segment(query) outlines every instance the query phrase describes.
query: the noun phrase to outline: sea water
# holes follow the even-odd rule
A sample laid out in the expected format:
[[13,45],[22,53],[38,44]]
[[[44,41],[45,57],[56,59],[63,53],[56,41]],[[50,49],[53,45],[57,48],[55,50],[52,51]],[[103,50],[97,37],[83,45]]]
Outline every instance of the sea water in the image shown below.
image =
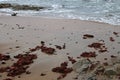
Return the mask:
[[17,12],[20,16],[20,14],[23,15],[39,16],[50,17],[62,18],[75,19],[86,20],[102,22],[107,23],[114,25],[120,25],[120,0],[0,0],[0,3],[7,3],[16,4],[16,3],[21,5],[25,4],[26,5],[32,5],[46,7],[48,8],[42,10],[36,11],[29,11],[31,10],[25,11],[21,10],[17,11],[13,11],[13,10],[8,8],[6,9],[0,9],[0,12],[9,13]]

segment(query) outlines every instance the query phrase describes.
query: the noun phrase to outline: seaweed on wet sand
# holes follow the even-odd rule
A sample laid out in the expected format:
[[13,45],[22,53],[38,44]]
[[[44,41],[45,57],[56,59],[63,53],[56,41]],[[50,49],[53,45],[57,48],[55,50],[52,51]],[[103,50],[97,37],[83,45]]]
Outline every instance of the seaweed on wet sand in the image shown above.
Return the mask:
[[33,63],[33,59],[36,59],[38,57],[36,55],[32,54],[19,54],[16,56],[14,56],[14,58],[18,58],[18,61],[12,65],[15,66],[21,66],[28,65],[32,63]]
[[38,57],[34,54],[19,54],[16,56],[13,57],[18,59],[18,61],[17,62],[13,64],[10,68],[7,76],[12,76],[13,77],[18,75],[22,75],[21,74],[26,72],[27,73],[29,72],[25,70],[28,70],[26,69],[30,67],[27,65],[29,65],[34,62],[32,61]]
[[58,45],[55,45],[56,48],[60,50],[62,49],[62,47]]
[[22,74],[26,72],[27,67],[23,66],[18,66],[20,67],[16,66],[14,66],[10,67],[10,68],[7,75],[8,76],[14,77]]
[[48,54],[54,54],[55,53],[55,49],[54,48],[42,46],[41,48],[41,52]]
[[5,67],[1,67],[0,70],[1,73],[6,72],[7,74],[7,76],[13,77],[23,74],[23,73],[30,74],[30,72],[28,71],[26,71],[29,67],[30,64],[34,62],[32,61],[37,58],[37,55],[35,54],[19,54],[13,57],[19,60],[16,61],[18,62],[13,63],[12,66]]
[[19,54],[15,56],[13,57],[15,58],[20,59],[24,58],[22,59],[30,59],[30,60],[38,58],[37,57],[37,55],[33,54]]
[[102,43],[93,43],[89,45],[87,46],[89,47],[97,49],[100,49],[102,45],[105,45]]
[[9,57],[11,56],[7,55],[0,54],[0,61],[5,60],[9,60],[11,58]]
[[73,57],[68,56],[69,61],[73,64],[76,62],[78,62],[74,59],[73,58]]
[[57,78],[58,80],[63,78],[67,76],[67,74],[72,72],[74,70],[70,67],[69,69],[68,66],[68,62],[65,62],[61,63],[59,67],[52,68],[52,71],[58,73],[62,74]]
[[62,49],[62,47],[58,45],[55,45],[56,48],[60,50]]
[[41,50],[41,52],[45,53],[51,55],[49,54],[54,54],[55,53],[55,49],[54,48],[45,46],[45,42],[43,41],[41,41],[41,46],[39,46],[39,45],[34,48],[29,48],[29,51],[26,53],[36,52],[34,51]]
[[66,47],[66,44],[64,42],[63,46],[55,45],[56,48],[60,50],[63,49],[67,48]]
[[84,57],[96,57],[97,55],[96,56],[95,52],[84,52],[79,56]]
[[88,34],[84,34],[83,37],[83,39],[94,38],[94,35]]
[[30,52],[34,52],[41,49],[41,46],[37,46],[34,48],[29,48],[30,50]]
[[105,45],[105,43],[95,42],[89,45],[88,46],[88,47],[93,48],[96,50],[98,50],[98,52],[103,53],[103,52],[107,52],[108,51]]

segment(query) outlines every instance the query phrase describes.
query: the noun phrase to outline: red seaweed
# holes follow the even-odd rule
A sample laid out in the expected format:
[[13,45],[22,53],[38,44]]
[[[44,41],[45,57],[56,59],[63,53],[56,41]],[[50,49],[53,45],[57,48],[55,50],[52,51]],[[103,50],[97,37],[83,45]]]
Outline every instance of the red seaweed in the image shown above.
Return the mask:
[[92,38],[94,38],[94,36],[89,34],[85,34],[84,36],[83,34],[83,39]]
[[97,55],[96,56],[95,52],[84,52],[79,56],[84,57],[96,57]]
[[11,56],[7,55],[0,54],[0,61],[5,60],[9,60],[11,58],[9,57]]
[[52,71],[57,73],[61,73],[61,75],[57,78],[58,80],[63,78],[67,76],[67,74],[72,72],[74,70],[71,68],[66,67],[68,66],[68,62],[62,62],[64,63],[60,63],[62,64],[58,67],[53,68]]
[[107,48],[106,48],[104,43],[93,43],[89,45],[88,46],[88,47],[93,48],[97,50],[99,51],[97,52],[104,53],[102,52],[107,52]]
[[42,46],[41,48],[41,52],[48,54],[54,54],[55,50],[54,48]]
[[118,32],[113,32],[113,34],[117,36],[118,37],[119,37]]
[[112,37],[109,38],[111,42],[114,42],[116,40]]
[[70,60],[73,65],[76,61],[77,60],[73,59],[73,57],[68,56],[69,62]]
[[18,62],[13,63],[13,65],[9,67],[4,67],[0,68],[0,72],[3,73],[3,72],[7,72],[7,76],[14,77],[20,75],[24,73],[28,74],[31,72],[27,71],[26,72],[27,68],[29,68],[28,64],[29,65],[34,62],[32,61],[38,57],[34,54],[19,54],[15,56],[13,57],[19,60],[16,61]]
[[62,47],[58,45],[55,45],[56,48],[60,50],[62,49]]

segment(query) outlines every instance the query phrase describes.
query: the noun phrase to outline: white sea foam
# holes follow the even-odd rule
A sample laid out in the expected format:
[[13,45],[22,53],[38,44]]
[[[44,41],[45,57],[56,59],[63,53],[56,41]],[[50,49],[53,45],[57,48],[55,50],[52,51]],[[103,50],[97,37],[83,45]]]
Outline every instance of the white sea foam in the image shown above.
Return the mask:
[[14,11],[10,9],[0,9],[0,12],[4,12],[9,13],[17,12],[19,15],[30,14],[28,15],[41,16],[60,17],[64,18],[75,19],[85,20],[96,21],[107,23],[115,25],[120,25],[120,0],[0,0],[0,2],[13,3],[22,4],[20,5],[24,4],[31,5],[42,6],[49,7],[48,9],[37,11]]

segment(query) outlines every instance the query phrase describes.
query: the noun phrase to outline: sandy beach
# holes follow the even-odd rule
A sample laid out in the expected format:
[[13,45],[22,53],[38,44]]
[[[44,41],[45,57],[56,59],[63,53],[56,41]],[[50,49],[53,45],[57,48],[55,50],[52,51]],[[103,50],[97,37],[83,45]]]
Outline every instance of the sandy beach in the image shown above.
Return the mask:
[[[7,65],[11,65],[17,60],[13,58],[13,56],[27,52],[31,48],[33,48],[39,45],[41,45],[41,41],[44,41],[46,46],[51,47],[55,49],[55,54],[51,55],[46,54],[42,52],[40,51],[42,50],[37,50],[31,53],[37,55],[37,59],[34,60],[34,63],[30,64],[30,67],[26,70],[30,70],[31,74],[27,74],[23,73],[20,77],[17,76],[13,77],[9,77],[13,80],[57,80],[57,78],[61,75],[58,73],[52,72],[52,68],[59,66],[61,63],[66,61],[69,62],[69,66],[70,68],[74,65],[70,63],[68,59],[68,56],[72,57],[78,61],[80,56],[83,52],[86,52],[95,51],[97,55],[94,59],[93,57],[92,60],[99,61],[102,63],[107,62],[109,63],[111,59],[111,55],[113,55],[119,57],[120,55],[120,30],[120,26],[116,26],[103,23],[94,22],[69,19],[62,19],[35,17],[30,17],[10,16],[0,16],[0,53],[3,54],[9,54],[12,58],[15,61],[10,60],[6,61],[6,65],[0,64],[0,68]],[[102,53],[101,53],[97,50],[89,47],[87,46],[95,42],[103,42],[104,44],[107,49],[108,50]],[[77,73],[75,73],[75,71],[70,72],[72,73],[68,73],[66,77],[61,80],[74,80],[74,77],[75,79]],[[7,78],[6,73],[0,73],[0,80],[3,80]],[[55,46],[56,45],[63,46],[65,43],[65,49],[58,50]],[[89,34],[95,36],[91,38],[87,36],[87,38],[83,40],[83,35],[86,35],[84,34]],[[41,76],[42,73],[46,74],[45,75]],[[105,57],[106,58],[108,59],[106,61]],[[80,80],[82,79],[78,79],[76,80]],[[110,80],[114,80],[116,79],[112,79]]]

